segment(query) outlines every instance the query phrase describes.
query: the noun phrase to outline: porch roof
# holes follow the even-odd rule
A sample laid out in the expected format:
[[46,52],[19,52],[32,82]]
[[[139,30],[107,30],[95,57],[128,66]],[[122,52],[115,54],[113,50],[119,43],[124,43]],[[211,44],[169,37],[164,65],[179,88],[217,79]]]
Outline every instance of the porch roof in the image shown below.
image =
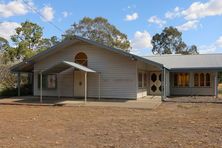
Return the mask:
[[61,62],[60,62],[56,64],[42,72],[43,74],[52,73],[59,73],[66,70],[70,68],[75,68],[85,72],[94,73],[95,73],[97,72],[89,68],[79,64],[72,62],[67,61],[63,61]]

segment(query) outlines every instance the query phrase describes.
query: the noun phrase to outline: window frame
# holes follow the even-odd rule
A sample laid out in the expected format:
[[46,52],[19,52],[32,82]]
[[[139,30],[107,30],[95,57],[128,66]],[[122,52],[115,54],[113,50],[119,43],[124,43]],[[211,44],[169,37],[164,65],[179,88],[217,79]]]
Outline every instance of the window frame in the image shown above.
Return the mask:
[[[207,88],[211,87],[212,84],[210,83],[212,83],[211,74],[212,73],[206,72],[195,72],[193,75],[194,82],[193,86],[197,88]],[[195,77],[196,73],[198,76],[198,84],[196,87],[195,82]],[[202,79],[203,77],[203,81],[201,84],[201,76],[203,76]],[[209,79],[207,82],[207,75],[209,75]],[[207,85],[208,84],[210,85]]]
[[[206,80],[205,78],[205,86],[207,87],[211,87],[212,80],[211,79],[211,74],[210,73],[206,73],[205,76]],[[207,75],[209,75],[209,80],[207,80]],[[209,81],[209,85],[207,85],[208,83]]]
[[[148,87],[148,73],[145,71],[138,71],[138,80],[137,78],[138,83],[137,86],[138,84],[138,89],[147,89]],[[140,73],[141,75],[141,81],[142,79],[141,83],[139,79],[140,79]]]
[[86,53],[82,52],[78,52],[74,57],[74,62],[78,64],[82,65],[86,67],[88,66],[88,57]]
[[143,73],[142,72],[138,72],[138,88],[141,89],[143,88]]
[[[186,72],[177,72],[173,74],[174,87],[177,88],[186,88],[190,87],[190,73]],[[177,80],[175,81],[175,78]],[[174,82],[176,82],[178,82],[176,83]]]
[[[57,75],[55,74],[43,74],[42,77],[42,89],[45,90],[56,90],[57,88],[57,83],[58,83],[57,79]],[[48,84],[49,80],[48,82],[49,77],[48,79],[49,76],[55,76],[55,87],[53,88],[49,88]],[[40,74],[38,74],[38,88],[40,91]]]

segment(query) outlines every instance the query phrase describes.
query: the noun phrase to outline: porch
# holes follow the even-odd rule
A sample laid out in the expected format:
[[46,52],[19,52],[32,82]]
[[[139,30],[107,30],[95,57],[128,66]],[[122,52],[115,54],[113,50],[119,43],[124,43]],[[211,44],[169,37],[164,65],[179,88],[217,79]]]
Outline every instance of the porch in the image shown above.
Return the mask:
[[38,106],[79,106],[102,107],[117,107],[143,109],[154,109],[158,107],[162,102],[161,101],[161,97],[155,96],[148,96],[137,100],[121,99],[103,99],[99,100],[96,98],[88,98],[87,102],[86,103],[84,99],[73,98],[63,97],[59,98],[55,97],[43,97],[43,101],[41,104],[39,101],[39,97],[33,96],[22,96],[18,97],[4,98],[0,99],[0,105],[19,105]]

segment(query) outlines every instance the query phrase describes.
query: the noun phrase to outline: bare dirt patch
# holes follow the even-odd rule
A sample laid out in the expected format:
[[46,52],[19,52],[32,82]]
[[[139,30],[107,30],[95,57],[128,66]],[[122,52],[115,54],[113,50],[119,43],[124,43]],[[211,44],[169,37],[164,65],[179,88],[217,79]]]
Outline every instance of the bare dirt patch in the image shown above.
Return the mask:
[[160,107],[154,110],[146,110],[106,107],[69,107],[29,106],[0,106],[0,147],[84,147],[137,147],[222,147],[222,104],[207,104],[163,103]]

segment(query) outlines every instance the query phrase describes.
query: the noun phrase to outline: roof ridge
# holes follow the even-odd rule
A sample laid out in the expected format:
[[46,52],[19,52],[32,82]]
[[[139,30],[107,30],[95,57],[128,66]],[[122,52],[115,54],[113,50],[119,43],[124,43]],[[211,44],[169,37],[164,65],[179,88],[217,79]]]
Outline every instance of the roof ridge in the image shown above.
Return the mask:
[[199,56],[212,55],[222,55],[222,53],[208,53],[206,54],[195,54],[189,55],[175,54],[169,54],[157,55],[153,55],[141,56],[144,57],[165,57],[178,56]]

